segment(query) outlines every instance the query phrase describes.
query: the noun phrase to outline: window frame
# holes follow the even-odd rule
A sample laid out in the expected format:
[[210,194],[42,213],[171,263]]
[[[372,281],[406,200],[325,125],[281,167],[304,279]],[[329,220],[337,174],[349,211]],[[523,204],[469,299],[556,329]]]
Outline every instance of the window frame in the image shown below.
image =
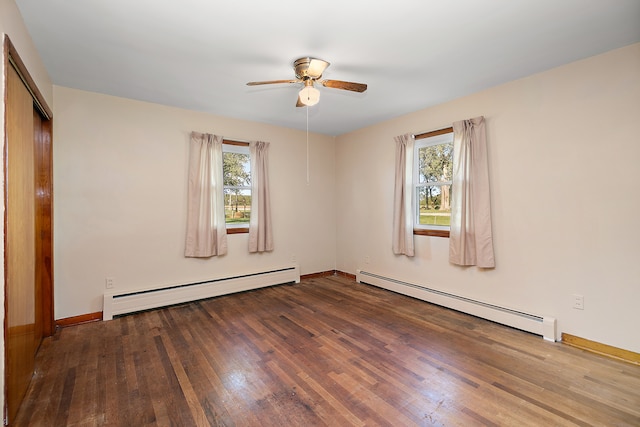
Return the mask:
[[[441,129],[420,134],[414,136],[414,167],[412,189],[413,234],[417,235],[449,238],[450,234],[450,226],[432,225],[423,225],[419,224],[419,203],[417,193],[418,188],[429,186],[419,183],[419,157],[418,153],[420,148],[431,146],[444,144],[450,141],[453,145],[454,134],[453,136],[453,127]],[[451,185],[451,181],[444,181],[435,183],[439,185],[447,184]]]
[[[249,147],[249,143],[247,142],[233,140],[223,139],[222,145],[223,157],[225,153],[233,153],[246,154],[249,156],[249,160],[251,163],[251,157]],[[249,233],[249,224],[232,224],[226,223],[226,216],[225,219],[226,234],[238,234]],[[247,186],[227,186],[223,184],[223,201],[224,199],[224,190],[230,188],[247,189]],[[251,186],[248,186],[248,190],[251,191]]]

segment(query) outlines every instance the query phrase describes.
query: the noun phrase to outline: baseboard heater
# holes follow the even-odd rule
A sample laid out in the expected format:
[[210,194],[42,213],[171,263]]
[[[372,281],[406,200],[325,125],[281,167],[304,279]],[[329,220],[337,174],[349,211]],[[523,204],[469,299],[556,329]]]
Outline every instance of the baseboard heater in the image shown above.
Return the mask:
[[456,295],[415,284],[402,281],[361,270],[357,270],[356,281],[376,286],[452,309],[542,336],[545,340],[557,341],[556,318],[535,315]]
[[130,313],[224,295],[264,287],[287,283],[300,283],[300,273],[298,265],[278,269],[192,283],[129,291],[104,293],[103,320],[111,320],[113,316]]

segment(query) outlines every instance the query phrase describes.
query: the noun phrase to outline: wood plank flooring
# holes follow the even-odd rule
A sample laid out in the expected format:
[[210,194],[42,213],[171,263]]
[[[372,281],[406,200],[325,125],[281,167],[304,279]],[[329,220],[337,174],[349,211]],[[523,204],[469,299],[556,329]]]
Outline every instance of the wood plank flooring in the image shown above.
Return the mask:
[[640,426],[640,367],[596,355],[561,344],[545,342],[542,338],[344,278],[333,276],[304,280],[301,284],[276,286],[128,316],[109,321],[64,328],[43,343],[37,358],[37,370],[14,426],[511,426]]

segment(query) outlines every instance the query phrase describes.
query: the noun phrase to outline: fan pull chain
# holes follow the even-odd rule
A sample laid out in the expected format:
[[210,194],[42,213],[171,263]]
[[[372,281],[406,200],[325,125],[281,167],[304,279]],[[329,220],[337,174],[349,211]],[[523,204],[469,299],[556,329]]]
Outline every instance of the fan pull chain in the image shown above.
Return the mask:
[[308,186],[310,182],[309,165],[309,106],[306,106],[306,174],[307,184]]

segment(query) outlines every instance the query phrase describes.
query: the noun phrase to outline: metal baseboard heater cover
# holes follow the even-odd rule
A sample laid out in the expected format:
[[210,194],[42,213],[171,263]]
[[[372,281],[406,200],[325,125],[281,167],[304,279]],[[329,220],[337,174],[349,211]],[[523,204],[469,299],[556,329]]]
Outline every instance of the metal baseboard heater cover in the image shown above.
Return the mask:
[[546,341],[558,341],[556,329],[556,318],[535,315],[479,301],[391,278],[365,271],[357,270],[356,275],[356,281],[376,286],[452,309],[542,336]]
[[113,316],[173,305],[193,301],[264,287],[287,283],[300,283],[300,273],[298,265],[261,272],[251,273],[230,277],[192,283],[137,290],[130,290],[104,293],[103,320],[111,320]]

